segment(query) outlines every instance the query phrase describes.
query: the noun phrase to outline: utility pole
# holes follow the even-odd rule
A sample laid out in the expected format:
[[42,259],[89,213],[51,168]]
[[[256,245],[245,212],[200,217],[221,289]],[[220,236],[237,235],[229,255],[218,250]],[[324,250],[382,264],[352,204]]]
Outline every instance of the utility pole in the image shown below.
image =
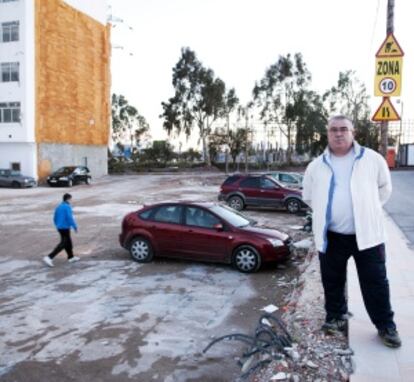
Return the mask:
[[[386,32],[386,36],[387,36],[392,33],[394,33],[394,11],[395,1],[393,0],[388,0],[387,5],[387,13]],[[388,145],[388,121],[382,121],[381,124],[381,141],[380,150],[382,155],[386,158]]]

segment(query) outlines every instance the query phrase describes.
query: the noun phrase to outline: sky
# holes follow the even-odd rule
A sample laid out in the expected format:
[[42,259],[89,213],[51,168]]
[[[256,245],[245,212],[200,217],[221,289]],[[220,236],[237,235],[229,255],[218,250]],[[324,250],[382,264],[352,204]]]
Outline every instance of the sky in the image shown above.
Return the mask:
[[[124,95],[149,122],[153,139],[165,139],[166,135],[162,128],[162,120],[158,116],[163,112],[161,102],[166,101],[173,95],[172,78],[172,69],[179,59],[182,47],[189,47],[196,52],[198,59],[226,83],[227,88],[234,87],[242,104],[249,103],[255,82],[263,78],[266,69],[277,61],[280,55],[300,52],[312,75],[311,88],[321,93],[335,85],[340,71],[355,70],[359,79],[365,83],[371,99],[372,115],[381,103],[381,97],[374,97],[375,54],[386,37],[386,14],[387,0],[209,0],[109,0],[109,11],[114,21],[111,33],[112,43],[112,92]],[[394,19],[394,34],[404,52],[401,97],[393,97],[391,101],[399,113],[403,102],[403,119],[414,119],[414,69],[413,43],[410,36],[414,36],[414,3],[410,0],[395,0]]]

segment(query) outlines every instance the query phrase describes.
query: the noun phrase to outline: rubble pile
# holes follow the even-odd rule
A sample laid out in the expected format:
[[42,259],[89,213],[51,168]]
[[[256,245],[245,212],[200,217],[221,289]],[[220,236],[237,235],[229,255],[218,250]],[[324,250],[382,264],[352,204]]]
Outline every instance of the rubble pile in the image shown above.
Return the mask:
[[[335,382],[347,381],[352,371],[352,350],[348,348],[348,342],[345,334],[326,335],[320,330],[325,318],[323,291],[320,279],[319,263],[316,251],[312,248],[306,251],[307,255],[304,261],[298,265],[301,269],[301,275],[298,280],[292,280],[295,285],[287,299],[282,317],[292,338],[293,345],[285,350],[285,355],[278,360],[274,361],[251,377],[249,381],[259,382],[278,381],[287,381],[300,382],[304,381],[321,382]],[[304,250],[300,245],[293,258],[302,258]]]

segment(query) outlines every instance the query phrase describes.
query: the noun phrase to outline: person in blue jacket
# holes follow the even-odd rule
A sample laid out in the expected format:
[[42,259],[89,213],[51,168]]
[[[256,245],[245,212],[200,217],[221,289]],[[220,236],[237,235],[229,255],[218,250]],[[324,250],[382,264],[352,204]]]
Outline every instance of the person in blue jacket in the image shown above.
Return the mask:
[[61,239],[59,243],[51,253],[43,258],[43,261],[50,267],[54,266],[53,262],[53,258],[59,253],[63,250],[65,250],[68,256],[68,261],[72,263],[80,260],[80,258],[73,255],[73,247],[70,232],[72,227],[76,233],[77,231],[77,225],[75,220],[73,216],[73,212],[70,203],[72,196],[66,192],[63,196],[63,201],[59,204],[55,210],[54,215],[54,223],[60,235]]

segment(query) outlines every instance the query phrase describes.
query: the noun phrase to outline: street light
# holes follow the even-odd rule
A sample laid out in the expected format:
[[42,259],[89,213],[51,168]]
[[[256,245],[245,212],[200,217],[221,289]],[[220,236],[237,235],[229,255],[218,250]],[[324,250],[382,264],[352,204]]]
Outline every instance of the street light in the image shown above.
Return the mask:
[[400,129],[398,141],[398,150],[399,150],[401,142],[402,128],[403,110],[403,102],[401,98],[396,101],[396,102],[401,105],[400,110]]

